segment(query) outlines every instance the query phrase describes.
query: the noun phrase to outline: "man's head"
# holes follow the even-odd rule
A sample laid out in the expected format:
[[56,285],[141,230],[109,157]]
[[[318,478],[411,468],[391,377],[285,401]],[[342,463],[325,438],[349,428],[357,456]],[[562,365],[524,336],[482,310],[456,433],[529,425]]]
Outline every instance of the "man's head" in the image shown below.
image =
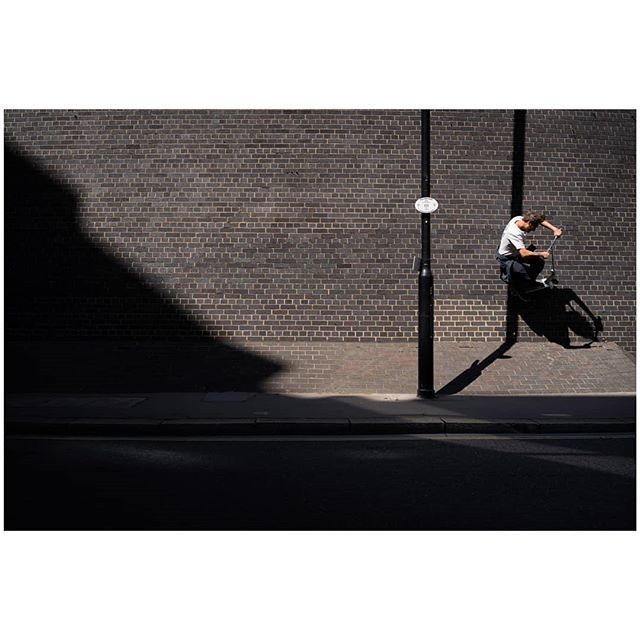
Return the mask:
[[530,232],[534,230],[541,224],[546,220],[545,214],[541,213],[528,212],[523,215],[523,223],[527,224],[526,232]]

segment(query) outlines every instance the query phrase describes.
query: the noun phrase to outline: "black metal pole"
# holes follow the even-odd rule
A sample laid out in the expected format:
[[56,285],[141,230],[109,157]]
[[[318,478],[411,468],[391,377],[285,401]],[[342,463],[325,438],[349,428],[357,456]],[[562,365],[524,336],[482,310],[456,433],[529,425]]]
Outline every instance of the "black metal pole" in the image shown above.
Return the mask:
[[[433,277],[431,269],[430,214],[421,212],[421,267],[419,275],[419,298],[418,387],[417,396],[423,398],[435,398],[433,368],[433,340],[434,336],[433,327],[434,310],[433,289]],[[430,112],[426,110],[421,110],[421,122],[422,158],[421,197],[430,197]]]

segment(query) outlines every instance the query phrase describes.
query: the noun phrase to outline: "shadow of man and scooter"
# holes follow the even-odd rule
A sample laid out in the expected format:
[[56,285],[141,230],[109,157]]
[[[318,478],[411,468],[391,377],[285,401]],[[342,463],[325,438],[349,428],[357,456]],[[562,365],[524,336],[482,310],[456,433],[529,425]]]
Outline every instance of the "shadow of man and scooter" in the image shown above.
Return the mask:
[[[575,291],[567,287],[560,287],[556,269],[553,249],[559,237],[555,237],[548,250],[551,258],[551,269],[546,277],[538,277],[546,266],[542,259],[536,259],[535,263],[524,265],[530,272],[526,281],[514,277],[510,278],[501,273],[501,278],[509,284],[508,313],[520,317],[531,330],[537,335],[546,337],[550,342],[556,343],[566,348],[587,348],[598,339],[599,334],[604,330],[601,318],[595,315]],[[582,344],[576,344],[572,341],[571,332],[579,339],[587,340]],[[527,282],[535,288],[526,293],[523,288],[527,286]],[[529,245],[528,250],[537,251],[536,245]]]
[[[556,343],[567,349],[576,348],[589,348],[593,343],[598,341],[599,334],[604,330],[601,318],[593,313],[577,293],[570,288],[556,286],[537,293],[535,298],[526,302],[516,299],[511,302],[515,311],[528,327],[537,335],[546,337],[550,342]],[[572,340],[571,333],[587,342],[578,345]]]
[[[595,315],[577,293],[570,288],[559,286],[553,258],[554,242],[550,246],[552,261],[550,274],[538,281],[538,276],[543,269],[537,267],[528,273],[527,279],[536,291],[531,294],[513,295],[512,284],[506,302],[505,338],[501,344],[490,354],[481,360],[475,360],[471,365],[438,391],[438,395],[448,395],[458,393],[471,384],[496,360],[510,358],[509,351],[519,340],[519,318],[536,334],[567,349],[588,348],[597,341],[604,328],[601,318]],[[510,214],[512,218],[523,214],[526,126],[527,110],[515,110],[513,123],[512,186]],[[505,282],[509,282],[510,276],[503,268],[501,278]],[[538,267],[545,267],[539,262]]]
[[[578,295],[571,288],[555,287],[540,291],[533,300],[524,301],[512,296],[508,296],[507,303],[506,332],[505,338],[498,348],[482,360],[475,360],[471,365],[438,391],[438,395],[452,395],[460,392],[481,376],[483,371],[499,359],[511,358],[507,353],[518,340],[518,321],[519,317],[537,336],[542,336],[566,349],[588,349],[597,339],[604,328],[601,318],[595,315]],[[581,343],[575,342],[576,337],[581,339]]]

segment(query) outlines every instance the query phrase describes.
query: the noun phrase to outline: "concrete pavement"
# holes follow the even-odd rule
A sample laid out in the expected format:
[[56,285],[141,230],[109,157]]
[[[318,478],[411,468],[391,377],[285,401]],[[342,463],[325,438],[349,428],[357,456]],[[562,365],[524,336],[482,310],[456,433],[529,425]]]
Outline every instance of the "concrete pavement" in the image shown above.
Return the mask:
[[[20,352],[32,364],[17,376],[13,368],[7,370],[5,405],[6,432],[10,434],[44,433],[143,434],[167,435],[173,432],[224,433],[394,432],[455,433],[560,433],[635,430],[635,363],[633,357],[612,343],[597,343],[588,348],[566,349],[551,343],[441,343],[436,343],[435,370],[436,401],[416,399],[416,345],[366,343],[346,344],[319,344],[309,356],[279,344],[279,358],[287,352],[288,366],[260,381],[234,378],[233,361],[218,358],[220,349],[211,351],[203,361],[185,346],[183,360],[175,356],[176,345],[169,346],[158,356],[158,345],[144,349],[140,345],[118,346],[83,344],[59,345],[59,349],[35,343]],[[127,353],[147,364],[128,371]],[[320,369],[324,372],[321,378],[312,376]]]
[[81,433],[96,435],[115,433],[130,434],[170,435],[176,433],[220,434],[237,433],[255,434],[308,433],[416,432],[440,434],[463,433],[546,433],[627,432],[635,430],[636,401],[634,393],[600,394],[498,396],[441,396],[434,400],[423,400],[408,394],[378,394],[338,395],[311,393],[276,394],[245,392],[204,393],[96,394],[11,394],[5,398],[6,432],[11,435]]

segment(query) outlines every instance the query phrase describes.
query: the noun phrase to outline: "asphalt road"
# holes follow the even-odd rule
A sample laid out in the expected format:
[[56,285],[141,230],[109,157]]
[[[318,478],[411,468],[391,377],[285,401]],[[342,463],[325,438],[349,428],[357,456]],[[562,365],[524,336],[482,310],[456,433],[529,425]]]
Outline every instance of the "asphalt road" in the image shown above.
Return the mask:
[[5,444],[5,528],[9,530],[631,530],[635,529],[635,438],[631,436],[448,437],[411,436],[220,438],[167,440],[6,438]]

